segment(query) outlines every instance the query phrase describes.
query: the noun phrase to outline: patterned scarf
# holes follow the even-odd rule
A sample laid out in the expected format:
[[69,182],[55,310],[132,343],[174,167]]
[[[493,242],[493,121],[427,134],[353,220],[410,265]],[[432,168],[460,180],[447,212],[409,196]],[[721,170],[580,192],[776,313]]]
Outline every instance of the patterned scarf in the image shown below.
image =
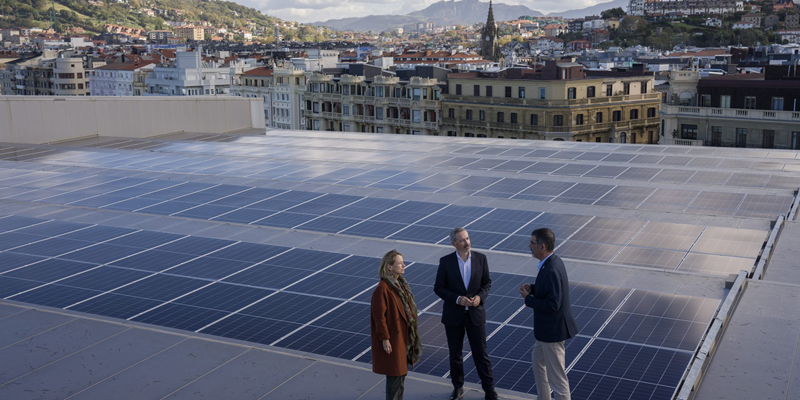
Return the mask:
[[407,362],[413,367],[420,359],[422,351],[421,341],[419,336],[417,319],[418,313],[417,307],[415,303],[414,297],[406,280],[402,275],[395,277],[392,274],[386,281],[397,292],[401,299],[404,307],[404,311],[407,317],[408,323],[408,333],[409,339],[406,344]]

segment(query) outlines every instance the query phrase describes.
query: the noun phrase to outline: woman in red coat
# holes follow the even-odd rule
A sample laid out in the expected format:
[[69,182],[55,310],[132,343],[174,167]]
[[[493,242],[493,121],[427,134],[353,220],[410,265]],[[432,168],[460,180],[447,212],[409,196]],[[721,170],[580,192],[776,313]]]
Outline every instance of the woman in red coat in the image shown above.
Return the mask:
[[382,259],[379,271],[380,281],[372,295],[370,320],[372,361],[373,371],[378,374],[386,375],[386,400],[403,400],[404,380],[408,370],[408,365],[412,366],[419,361],[421,353],[421,344],[417,324],[417,309],[412,292],[403,275],[405,267],[402,255],[395,250],[391,250]]

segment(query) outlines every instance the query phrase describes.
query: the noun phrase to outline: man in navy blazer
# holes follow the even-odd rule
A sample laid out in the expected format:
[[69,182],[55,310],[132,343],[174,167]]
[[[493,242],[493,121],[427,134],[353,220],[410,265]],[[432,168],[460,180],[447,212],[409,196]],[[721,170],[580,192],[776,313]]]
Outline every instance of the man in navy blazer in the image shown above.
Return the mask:
[[495,390],[492,369],[487,350],[485,327],[486,321],[484,303],[492,286],[486,256],[478,252],[472,251],[468,233],[464,228],[454,228],[450,234],[450,241],[457,251],[440,259],[433,291],[443,300],[442,319],[445,329],[450,356],[450,374],[454,389],[450,397],[451,400],[461,399],[464,394],[463,342],[465,331],[471,348],[473,359],[487,400],[494,400],[498,398]]
[[519,290],[520,294],[525,300],[525,305],[534,309],[534,334],[536,341],[532,354],[533,370],[539,400],[551,400],[551,387],[558,400],[571,399],[569,384],[565,369],[565,340],[573,337],[579,332],[571,308],[569,294],[569,282],[563,261],[553,253],[555,245],[555,236],[551,229],[542,228],[533,230],[529,247],[533,256],[539,260],[537,277],[534,284],[522,284]]

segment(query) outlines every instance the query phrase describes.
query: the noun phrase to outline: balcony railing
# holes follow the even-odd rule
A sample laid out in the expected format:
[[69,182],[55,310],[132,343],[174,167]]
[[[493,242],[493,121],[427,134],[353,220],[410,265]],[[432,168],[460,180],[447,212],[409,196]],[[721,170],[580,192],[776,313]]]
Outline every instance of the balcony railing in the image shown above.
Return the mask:
[[704,146],[704,142],[705,141],[701,140],[681,139],[669,137],[663,137],[659,140],[659,144],[668,145],[674,145],[695,146]]
[[589,105],[626,102],[643,101],[660,101],[660,93],[643,94],[590,98],[567,100],[552,100],[526,99],[499,97],[488,97],[476,96],[454,95],[448,94],[443,96],[443,101],[459,101],[473,103],[487,103],[501,105],[519,105],[539,107],[573,107]]
[[664,115],[689,115],[701,117],[726,118],[741,118],[791,122],[800,121],[800,112],[794,111],[781,111],[725,108],[697,107],[662,105],[661,113]]
[[656,125],[660,123],[660,118],[652,118],[600,123],[567,126],[541,125],[531,125],[519,123],[506,123],[482,121],[448,118],[441,118],[441,125],[453,125],[468,126],[489,129],[499,129],[521,131],[539,131],[559,133],[578,133],[604,131],[614,129],[618,130],[623,129],[630,129],[640,127]]

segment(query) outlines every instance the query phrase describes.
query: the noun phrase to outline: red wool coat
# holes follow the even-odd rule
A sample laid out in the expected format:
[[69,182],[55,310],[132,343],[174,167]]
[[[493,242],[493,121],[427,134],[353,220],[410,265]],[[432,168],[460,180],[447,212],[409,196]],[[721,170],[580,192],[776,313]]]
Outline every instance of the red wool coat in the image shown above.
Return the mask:
[[[372,295],[370,324],[371,338],[372,364],[373,372],[384,375],[393,376],[400,376],[408,374],[406,344],[408,340],[408,324],[401,298],[391,286],[385,281],[381,280]],[[384,351],[382,342],[385,338],[390,340],[392,351],[389,355]]]

